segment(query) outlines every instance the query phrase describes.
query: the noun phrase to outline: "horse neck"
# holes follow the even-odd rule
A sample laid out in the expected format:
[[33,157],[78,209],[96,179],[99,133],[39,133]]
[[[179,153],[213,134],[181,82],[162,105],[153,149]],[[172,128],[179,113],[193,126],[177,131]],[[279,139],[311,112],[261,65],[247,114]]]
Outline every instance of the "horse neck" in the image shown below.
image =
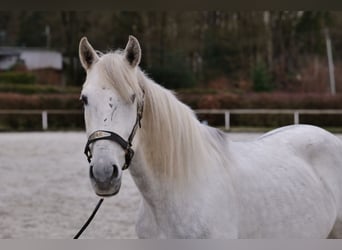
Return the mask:
[[143,152],[146,164],[151,171],[155,175],[164,180],[172,180],[178,183],[191,179],[203,172],[208,171],[208,166],[217,163],[222,160],[218,149],[225,139],[218,130],[209,128],[201,124],[196,118],[193,111],[187,106],[179,101],[171,91],[165,89],[148,78],[140,71],[139,81],[145,92],[145,101],[144,114],[142,122],[142,127],[139,134],[141,149]]

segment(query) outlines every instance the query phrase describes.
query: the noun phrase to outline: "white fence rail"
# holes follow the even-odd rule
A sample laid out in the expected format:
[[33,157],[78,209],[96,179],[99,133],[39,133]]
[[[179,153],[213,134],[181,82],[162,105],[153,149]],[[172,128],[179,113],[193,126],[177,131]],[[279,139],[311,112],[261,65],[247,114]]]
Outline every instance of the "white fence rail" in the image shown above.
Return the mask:
[[47,130],[48,128],[48,114],[64,114],[69,115],[82,114],[83,112],[84,111],[76,110],[0,110],[0,115],[41,115],[42,127],[43,130]]
[[[293,124],[300,124],[300,115],[310,114],[311,115],[342,115],[342,109],[326,109],[322,110],[318,109],[199,109],[195,110],[196,114],[219,114],[224,115],[225,119],[225,129],[229,130],[231,126],[230,121],[230,116],[233,114],[241,114],[239,115],[248,114],[271,114],[280,115],[282,114],[293,115]],[[48,114],[59,114],[70,115],[81,114],[84,112],[80,110],[0,110],[0,115],[16,114],[19,115],[41,115],[42,127],[43,131],[48,129]]]
[[225,129],[228,130],[230,129],[230,115],[233,114],[273,114],[277,115],[280,114],[284,114],[293,115],[293,123],[295,124],[299,124],[300,122],[300,115],[308,114],[313,115],[342,115],[342,110],[338,109],[326,109],[322,110],[318,109],[219,109],[221,110],[215,109],[201,109],[199,110],[195,110],[197,114],[220,114],[224,115],[225,119]]

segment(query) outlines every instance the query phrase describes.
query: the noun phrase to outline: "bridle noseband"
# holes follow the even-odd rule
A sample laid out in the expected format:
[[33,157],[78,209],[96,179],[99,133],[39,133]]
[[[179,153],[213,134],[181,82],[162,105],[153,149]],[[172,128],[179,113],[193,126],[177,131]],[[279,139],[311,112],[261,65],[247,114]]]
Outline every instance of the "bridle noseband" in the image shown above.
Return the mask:
[[84,152],[86,156],[89,163],[90,163],[92,158],[92,154],[90,148],[90,144],[91,144],[99,140],[109,140],[115,142],[120,145],[125,152],[125,162],[122,168],[122,170],[124,170],[128,168],[134,155],[134,152],[132,148],[132,142],[137,130],[138,126],[141,128],[141,121],[143,113],[144,100],[140,103],[138,103],[137,108],[137,115],[135,123],[129,136],[127,141],[115,132],[103,130],[98,130],[92,133],[88,138],[88,140],[86,144]]

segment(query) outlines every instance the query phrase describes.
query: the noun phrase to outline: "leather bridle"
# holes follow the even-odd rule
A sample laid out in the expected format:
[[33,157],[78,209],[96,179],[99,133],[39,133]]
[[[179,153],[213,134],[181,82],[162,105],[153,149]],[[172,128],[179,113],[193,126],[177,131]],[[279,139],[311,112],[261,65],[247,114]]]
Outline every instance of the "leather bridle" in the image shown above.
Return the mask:
[[[89,163],[91,162],[92,156],[90,145],[96,141],[101,140],[109,140],[113,141],[117,143],[122,147],[125,152],[125,162],[122,168],[123,171],[128,168],[134,155],[134,152],[132,148],[132,142],[137,130],[138,126],[141,128],[141,121],[143,113],[144,101],[144,90],[143,92],[143,97],[141,102],[137,104],[137,115],[135,123],[129,136],[127,141],[120,136],[116,133],[110,131],[102,130],[98,130],[92,133],[88,138],[85,148],[84,152],[86,156]],[[104,199],[102,197],[96,206],[94,210],[86,222],[79,231],[72,239],[78,239],[79,237],[84,231],[91,222],[102,203]]]
[[97,141],[102,140],[109,140],[115,142],[120,145],[125,152],[125,162],[122,168],[122,170],[124,170],[128,168],[134,155],[134,152],[132,148],[132,142],[135,135],[138,127],[141,128],[141,121],[143,113],[144,99],[143,97],[143,100],[139,103],[138,101],[137,110],[137,115],[135,123],[129,136],[127,141],[121,137],[121,136],[114,132],[105,130],[98,130],[92,133],[88,138],[88,140],[86,144],[84,152],[86,156],[89,163],[91,162],[92,157],[92,153],[90,147],[91,144]]

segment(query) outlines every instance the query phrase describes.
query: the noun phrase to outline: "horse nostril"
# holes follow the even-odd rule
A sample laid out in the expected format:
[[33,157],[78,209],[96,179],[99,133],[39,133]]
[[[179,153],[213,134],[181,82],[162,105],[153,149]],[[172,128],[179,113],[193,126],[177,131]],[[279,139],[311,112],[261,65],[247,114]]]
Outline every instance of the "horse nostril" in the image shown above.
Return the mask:
[[118,178],[120,173],[118,168],[116,165],[112,165],[112,170],[109,165],[106,169],[101,169],[101,171],[97,171],[96,173],[96,170],[93,165],[90,165],[89,170],[89,175],[91,179],[97,182],[109,182],[113,180]]
[[114,179],[118,177],[119,173],[118,167],[116,165],[112,165],[113,168],[112,177]]

